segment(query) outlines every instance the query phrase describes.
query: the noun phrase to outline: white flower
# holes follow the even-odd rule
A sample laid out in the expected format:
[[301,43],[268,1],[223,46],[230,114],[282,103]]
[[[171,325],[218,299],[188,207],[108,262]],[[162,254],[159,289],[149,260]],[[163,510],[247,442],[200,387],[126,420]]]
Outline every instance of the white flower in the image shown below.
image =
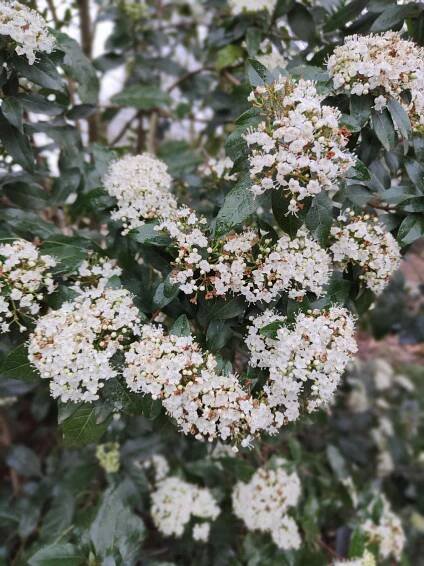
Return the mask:
[[208,161],[199,168],[200,172],[204,175],[213,177],[217,179],[223,179],[227,181],[233,181],[237,179],[237,174],[231,174],[231,171],[234,165],[233,161],[228,157],[223,157],[219,158],[209,158]]
[[295,238],[284,235],[275,242],[251,229],[246,229],[240,233],[231,233],[214,243],[212,248],[184,256],[180,251],[180,261],[175,263],[172,279],[187,295],[203,290],[207,299],[229,293],[241,294],[250,302],[264,301],[269,303],[285,291],[289,293],[290,298],[302,298],[308,291],[320,296],[330,274],[330,256],[307,234],[306,230],[300,230]]
[[105,288],[111,278],[118,277],[122,274],[122,270],[117,264],[116,260],[97,256],[97,254],[91,254],[88,258],[82,262],[78,269],[77,274],[78,279],[72,287],[73,290],[80,292],[86,287],[90,287]]
[[349,264],[357,264],[363,272],[361,276],[367,286],[377,295],[382,293],[389,280],[399,267],[400,261],[400,249],[394,237],[379,223],[377,218],[367,216],[356,216],[347,209],[344,214],[339,217],[339,225],[332,228],[331,233],[335,241],[330,248],[335,262],[344,268]]
[[17,312],[29,316],[38,314],[44,296],[53,292],[55,287],[54,282],[49,270],[56,265],[55,259],[50,256],[41,254],[33,244],[24,240],[17,240],[13,242],[0,245],[0,332],[7,332],[13,320],[17,320]]
[[256,530],[270,534],[275,544],[280,548],[286,550],[300,548],[301,540],[298,528],[294,520],[288,515],[288,511],[297,505],[301,492],[301,487],[298,475],[294,472],[290,473],[285,469],[287,463],[279,458],[274,461],[273,469],[269,466],[259,468],[248,483],[238,482],[235,487],[232,496],[234,514],[244,522],[248,530],[254,531]]
[[295,82],[286,77],[281,77],[271,85],[257,87],[248,98],[259,110],[264,118],[257,128],[249,130],[244,136],[250,151],[249,160],[253,194],[258,195],[270,189],[277,189],[281,187],[290,202],[289,213],[295,213],[300,210],[304,199],[316,195],[323,190],[333,194],[337,189],[337,182],[354,163],[354,158],[345,148],[348,141],[348,132],[339,125],[341,114],[338,109],[328,106],[321,106],[324,95],[319,95],[313,82],[302,80]]
[[[168,477],[160,482],[151,497],[152,501],[151,514],[154,523],[161,533],[167,536],[181,537],[192,517],[213,521],[219,516],[220,509],[210,491],[206,488],[202,488],[175,477]],[[207,541],[209,526],[209,521],[196,526],[193,532],[193,539],[200,541]]]
[[[380,496],[378,504],[382,504],[380,517],[377,523],[372,519],[367,519],[361,527],[367,538],[370,543],[378,545],[379,555],[382,560],[386,560],[392,556],[398,562],[401,558],[402,552],[406,542],[406,539],[400,518],[392,511],[389,501],[383,496]],[[372,503],[369,510],[372,511],[373,505]]]
[[148,469],[153,468],[154,474],[154,479],[155,483],[156,483],[164,479],[168,476],[170,469],[169,465],[166,459],[163,455],[159,454],[154,454],[147,460],[143,464],[143,468]]
[[55,45],[55,39],[50,33],[44,18],[35,11],[26,6],[16,2],[8,2],[0,1],[0,35],[9,36],[14,43],[16,53],[19,55],[25,55],[30,65],[34,64],[36,57],[36,53],[40,52],[51,53]]
[[283,68],[287,67],[287,61],[285,57],[280,52],[274,44],[269,39],[265,39],[260,45],[260,53],[256,57],[257,60],[268,69],[272,71]]
[[131,295],[125,289],[110,289],[99,287],[85,290],[71,302],[64,303],[58,310],[50,312],[39,319],[34,332],[30,337],[28,347],[30,361],[38,370],[42,377],[50,380],[50,388],[52,396],[66,402],[92,401],[98,399],[100,390],[106,380],[116,377],[117,373],[110,363],[112,357],[119,350],[123,349],[131,336],[139,334],[138,321],[138,309],[133,305]]
[[245,343],[251,352],[250,365],[268,370],[269,378],[263,389],[269,406],[274,409],[277,425],[281,426],[287,422],[296,420],[300,416],[301,403],[306,391],[306,407],[309,412],[327,405],[332,401],[342,375],[348,362],[357,349],[354,333],[354,321],[346,309],[339,307],[333,307],[322,311],[315,310],[297,314],[292,325],[286,318],[271,311],[267,311],[253,320]]
[[231,11],[234,15],[238,15],[244,12],[256,12],[265,10],[269,12],[269,13],[273,13],[277,2],[277,0],[229,0],[229,3]]
[[198,523],[193,526],[193,531],[192,535],[194,540],[201,542],[207,542],[209,538],[210,528],[210,523],[206,522],[202,523]]
[[108,172],[103,181],[106,191],[117,200],[118,209],[112,213],[112,218],[122,220],[125,234],[135,228],[142,226],[146,220],[168,217],[177,209],[177,203],[170,190],[172,180],[167,170],[167,166],[163,162],[148,154],[144,153],[136,156],[126,156],[111,165]]
[[352,560],[335,561],[331,566],[377,566],[376,561],[372,553],[366,550],[360,558],[350,559]]
[[248,445],[254,435],[263,430],[275,432],[273,425],[273,416],[266,404],[252,398],[244,389],[235,374],[221,375],[216,372],[216,361],[213,355],[202,351],[192,337],[180,337],[165,334],[163,328],[145,324],[141,330],[141,339],[133,344],[125,355],[125,368],[123,374],[129,388],[161,399],[165,409],[185,434],[192,434],[199,440],[213,440],[218,439]]
[[[345,38],[344,44],[335,48],[334,53],[330,56],[327,66],[335,88],[360,96],[370,94],[374,97],[375,107],[378,111],[386,106],[387,97],[393,98],[402,104],[408,113],[413,127],[417,128],[424,125],[424,49],[413,42],[402,39],[399,32],[389,31],[381,34],[372,34],[365,36],[354,35]],[[412,99],[409,104],[405,102],[401,95],[409,90]]]

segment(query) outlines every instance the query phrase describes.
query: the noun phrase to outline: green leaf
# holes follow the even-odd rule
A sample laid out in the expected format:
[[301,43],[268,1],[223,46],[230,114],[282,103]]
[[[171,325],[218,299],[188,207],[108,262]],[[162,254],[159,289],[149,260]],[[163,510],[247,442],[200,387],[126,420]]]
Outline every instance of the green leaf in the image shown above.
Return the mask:
[[225,346],[231,337],[233,333],[230,325],[222,320],[212,320],[208,326],[206,338],[208,349],[214,352],[218,351],[225,347]]
[[234,65],[243,55],[243,51],[240,46],[234,44],[230,44],[218,50],[215,66],[218,71],[220,71],[226,68]]
[[112,98],[112,102],[120,106],[127,106],[143,110],[149,110],[166,107],[170,105],[171,100],[169,95],[158,88],[159,87],[144,85],[132,85],[117,94]]
[[405,246],[411,244],[415,241],[424,236],[424,219],[422,214],[412,214],[403,220],[399,228],[397,236],[398,241],[401,246]]
[[344,27],[345,24],[354,20],[362,11],[369,3],[369,0],[353,0],[352,2],[342,3],[340,5],[335,11],[327,20],[324,26],[324,31],[327,32],[334,31]]
[[105,559],[109,554],[114,555],[115,551],[118,551],[123,564],[133,564],[137,556],[139,556],[139,548],[144,536],[145,527],[141,518],[135,515],[123,501],[122,496],[117,489],[109,488],[104,494],[103,498],[95,519],[92,524],[89,532],[91,541],[98,556]]
[[417,196],[415,197],[408,198],[401,202],[400,207],[403,211],[413,213],[420,213],[424,212],[424,196]]
[[99,406],[92,404],[71,404],[60,406],[59,415],[59,422],[63,435],[63,440],[66,447],[75,447],[97,442],[105,433],[111,418],[111,414],[100,409]]
[[405,19],[410,17],[414,17],[420,14],[420,9],[416,4],[412,3],[411,4],[401,5],[391,5],[387,7],[373,23],[370,32],[382,32],[391,29],[399,24]]
[[129,235],[133,239],[137,242],[141,244],[162,247],[166,247],[171,243],[171,239],[163,232],[155,230],[155,226],[157,226],[157,223],[147,223],[142,226],[131,231]]
[[389,111],[393,121],[393,123],[397,125],[399,132],[404,139],[408,139],[411,133],[411,126],[408,115],[405,110],[399,102],[393,99],[390,99],[387,104],[387,107]]
[[255,212],[259,205],[259,201],[250,190],[251,184],[250,177],[246,176],[239,180],[233,189],[228,193],[222,206],[216,218],[216,226],[215,230],[217,236],[221,236],[242,223],[251,215]]
[[249,128],[255,128],[260,123],[261,119],[260,114],[256,108],[251,108],[242,114],[235,123],[236,126],[233,132],[227,138],[225,145],[226,154],[235,162],[247,156],[248,152],[248,148],[243,136]]
[[370,95],[362,96],[352,95],[350,99],[350,114],[360,125],[362,128],[370,118],[373,105],[374,104],[373,99]]
[[347,177],[350,179],[361,181],[366,181],[370,180],[371,176],[369,171],[365,164],[361,160],[357,159],[354,165],[348,170]]
[[250,84],[255,87],[265,85],[263,84],[271,83],[273,79],[272,75],[264,65],[258,61],[254,59],[248,59],[246,65],[247,74]]
[[6,458],[6,462],[9,467],[15,469],[18,474],[25,477],[41,476],[41,467],[39,458],[33,450],[23,445],[13,445]]
[[170,329],[170,334],[177,336],[191,336],[191,330],[189,321],[186,315],[182,314],[176,319]]
[[276,221],[282,230],[288,234],[293,238],[295,237],[298,230],[303,223],[300,217],[288,212],[289,202],[282,188],[272,191],[272,210]]
[[65,83],[58,71],[56,66],[48,56],[42,53],[38,52],[36,61],[33,65],[29,65],[25,58],[17,56],[13,58],[13,64],[20,74],[30,81],[47,89],[61,92],[65,92]]
[[395,147],[396,138],[393,123],[389,113],[385,108],[384,110],[380,112],[373,110],[372,113],[372,123],[373,129],[377,137],[383,146],[387,151]]
[[158,285],[155,291],[153,298],[153,308],[158,309],[162,309],[171,302],[172,302],[179,292],[179,287],[171,283],[168,275],[168,277]]
[[42,252],[56,258],[57,264],[52,270],[55,275],[64,274],[75,272],[87,256],[88,252],[94,245],[91,241],[81,237],[73,237],[58,235],[45,241],[41,247]]
[[90,61],[83,52],[79,44],[73,39],[64,33],[56,32],[57,47],[63,51],[65,55],[63,61],[63,65],[69,76],[73,79],[78,82],[78,92],[81,102],[87,104],[96,104],[99,88],[99,82],[95,69]]
[[205,300],[201,303],[201,307],[199,311],[199,318],[208,322],[214,320],[225,320],[234,318],[244,313],[246,309],[246,305],[242,297],[237,296],[229,299],[225,299]]
[[22,166],[25,169],[32,171],[34,166],[34,158],[32,149],[26,136],[8,122],[0,109],[0,141],[9,155],[13,158],[15,162]]
[[352,287],[352,283],[348,280],[343,278],[341,274],[335,273],[331,278],[327,287],[325,291],[325,294],[323,302],[323,306],[331,305],[335,304],[344,305],[348,301]]
[[308,9],[304,6],[296,3],[292,9],[288,12],[287,16],[290,27],[298,38],[309,43],[313,43],[316,36],[316,26],[312,16]]
[[82,566],[86,561],[82,554],[73,544],[67,543],[61,544],[53,544],[42,548],[30,557],[28,561],[29,566]]
[[322,246],[327,245],[331,227],[333,222],[333,203],[325,191],[321,191],[313,200],[311,206],[306,215],[305,220],[306,226]]
[[0,374],[1,378],[6,379],[20,380],[32,383],[33,382],[39,382],[40,378],[38,373],[28,360],[28,352],[26,343],[18,346],[7,355],[0,366]]
[[15,97],[9,96],[4,99],[1,106],[1,110],[4,116],[9,123],[13,126],[23,135],[23,131],[22,118],[23,110],[22,105],[19,99]]

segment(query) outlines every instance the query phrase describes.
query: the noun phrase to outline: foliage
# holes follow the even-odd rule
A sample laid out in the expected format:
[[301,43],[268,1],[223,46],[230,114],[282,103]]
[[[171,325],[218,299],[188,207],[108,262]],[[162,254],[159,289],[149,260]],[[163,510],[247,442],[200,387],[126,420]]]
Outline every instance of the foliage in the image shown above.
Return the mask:
[[[117,203],[106,189],[105,176],[114,160],[128,154],[153,153],[167,165],[176,207],[188,206],[206,220],[207,244],[218,247],[245,228],[268,238],[271,248],[283,237],[295,238],[303,224],[328,255],[340,211],[351,209],[353,215],[376,214],[405,254],[419,250],[424,232],[424,138],[421,130],[412,127],[403,105],[392,97],[380,112],[369,94],[361,96],[336,90],[326,69],[327,58],[347,35],[400,30],[403,37],[424,46],[424,4],[397,4],[391,1],[306,1],[278,0],[270,11],[232,13],[226,0],[127,1],[71,2],[64,9],[52,0],[43,13],[56,40],[53,52],[38,52],[34,65],[15,50],[16,45],[0,30],[0,247],[21,238],[33,243],[41,253],[55,259],[50,271],[56,286],[41,297],[39,313],[14,312],[10,330],[0,335],[0,564],[61,565],[132,565],[322,565],[363,556],[366,548],[379,557],[379,547],[366,538],[362,528],[370,513],[379,515],[383,493],[403,522],[407,543],[399,564],[418,564],[423,553],[423,368],[416,363],[354,362],[337,393],[335,404],[280,428],[277,434],[259,436],[236,453],[220,443],[204,443],[179,431],[166,413],[160,399],[129,389],[121,375],[123,362],[118,346],[110,355],[114,373],[91,403],[51,399],[48,379],[42,379],[28,355],[28,341],[39,316],[58,310],[93,280],[92,263],[119,265],[120,272],[108,278],[105,292],[124,289],[132,295],[141,323],[161,322],[169,336],[187,338],[191,333],[202,351],[212,352],[222,376],[240,375],[241,388],[260,401],[267,369],[249,366],[245,340],[251,319],[271,306],[290,324],[307,311],[341,305],[353,312],[360,330],[381,339],[390,334],[406,344],[421,344],[424,336],[421,286],[412,289],[399,273],[380,297],[364,284],[358,264],[337,265],[318,297],[308,286],[303,296],[291,295],[288,285],[268,304],[252,302],[236,291],[208,300],[204,293],[183,293],[173,277],[179,251],[168,231],[156,229],[164,217],[152,217],[126,235],[119,216],[110,217]],[[245,138],[261,124],[264,108],[247,101],[252,89],[270,88],[279,77],[313,80],[323,104],[338,108],[340,137],[358,160],[335,181],[335,189],[305,198],[293,216],[289,198],[283,188],[253,195],[249,159],[253,146]],[[237,482],[248,482],[260,467],[271,466],[282,456],[301,479],[301,498],[293,513],[303,542],[298,550],[279,549],[266,532],[250,531],[232,512],[232,493]],[[183,537],[164,537],[152,520],[153,455],[166,457],[171,475],[209,489],[221,511],[212,523],[208,545],[195,540],[187,528]],[[94,56],[94,29],[107,30],[102,55]],[[81,42],[66,33],[72,18],[80,20]],[[275,340],[280,327],[278,322],[260,330],[264,339]],[[118,77],[119,91],[105,97],[104,90],[110,76]],[[377,564],[394,563],[380,555]]]

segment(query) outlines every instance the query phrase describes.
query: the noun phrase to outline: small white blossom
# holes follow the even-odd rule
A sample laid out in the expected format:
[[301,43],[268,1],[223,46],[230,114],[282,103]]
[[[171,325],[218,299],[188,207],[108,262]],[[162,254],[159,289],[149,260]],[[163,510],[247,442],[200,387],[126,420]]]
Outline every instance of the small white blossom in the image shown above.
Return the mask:
[[123,221],[123,234],[127,234],[130,230],[142,226],[146,220],[169,217],[178,208],[175,198],[170,192],[172,179],[168,173],[166,164],[149,154],[145,153],[137,156],[126,156],[111,165],[108,172],[103,181],[105,188],[110,195],[116,198],[118,207],[112,214],[113,219]]
[[263,467],[259,468],[248,483],[238,482],[235,487],[232,496],[234,514],[244,522],[248,530],[254,531],[256,530],[270,534],[275,544],[283,550],[298,549],[301,544],[301,540],[297,524],[288,513],[290,509],[297,505],[301,494],[301,487],[298,475],[294,472],[290,473],[285,468],[285,461],[279,458],[274,461],[274,467]]
[[24,240],[17,240],[13,242],[0,245],[0,333],[8,331],[12,320],[18,322],[17,318],[18,314],[35,317],[39,312],[41,302],[46,295],[54,291],[54,282],[49,270],[56,265],[55,259],[48,255],[42,255],[32,243]]
[[[389,501],[383,496],[379,497],[378,505],[382,505],[379,521],[377,522],[370,518],[365,521],[360,527],[370,543],[378,545],[379,555],[382,560],[386,560],[391,557],[398,561],[401,559],[402,552],[406,542],[406,539],[400,518],[392,511]],[[375,505],[371,504],[369,509],[370,515],[374,506]]]
[[151,514],[154,523],[161,533],[167,536],[181,537],[192,517],[208,521],[197,526],[192,536],[199,541],[207,541],[207,534],[203,525],[210,525],[209,521],[214,521],[220,513],[220,509],[210,491],[206,488],[201,488],[176,477],[172,476],[160,481],[152,496]]
[[361,557],[349,560],[344,560],[340,561],[338,560],[333,563],[332,566],[377,566],[377,564],[374,555],[370,552],[366,550]]
[[400,261],[400,249],[394,237],[379,223],[377,218],[371,218],[367,216],[351,216],[348,209],[344,214],[339,217],[339,226],[332,226],[331,233],[335,241],[330,248],[335,262],[344,268],[349,264],[359,265],[363,272],[362,277],[367,287],[371,289],[377,295],[382,293],[389,280],[399,267]]
[[[411,41],[402,39],[399,32],[390,31],[380,34],[372,34],[365,36],[354,35],[345,38],[344,44],[335,48],[334,53],[330,56],[327,66],[335,88],[359,96],[369,94],[373,96],[376,110],[382,110],[386,105],[387,97],[393,98],[402,104],[408,113],[412,124],[414,128],[424,127],[424,49]],[[409,103],[404,102],[403,95],[407,90],[412,98]]]
[[138,322],[138,309],[134,306],[129,292],[123,289],[106,289],[99,287],[85,290],[71,302],[64,303],[58,310],[50,312],[39,319],[36,328],[29,340],[28,349],[30,362],[38,369],[42,378],[50,379],[50,388],[52,396],[66,402],[92,401],[98,399],[100,390],[106,380],[115,377],[117,373],[110,363],[112,357],[118,350],[123,349],[130,337],[139,333]]
[[141,339],[133,344],[125,355],[125,368],[123,374],[129,388],[161,399],[165,409],[185,434],[192,434],[199,440],[212,440],[219,439],[233,443],[240,442],[244,445],[248,445],[254,435],[263,430],[275,432],[272,413],[266,404],[252,398],[250,394],[244,390],[237,376],[233,374],[221,375],[216,372],[216,361],[213,355],[202,351],[192,337],[179,337],[165,334],[163,328],[145,324],[141,331]]
[[302,80],[295,82],[286,77],[281,77],[271,85],[257,87],[251,94],[249,98],[253,105],[258,108],[264,119],[257,128],[248,130],[244,137],[249,148],[250,175],[252,182],[251,190],[256,196],[268,190],[281,188],[290,202],[289,213],[296,213],[301,209],[306,198],[315,196],[324,190],[332,194],[337,190],[337,182],[354,163],[354,157],[345,148],[348,141],[349,132],[339,126],[341,114],[338,109],[320,104],[325,96],[318,94],[314,82]]
[[286,318],[271,311],[267,311],[253,320],[246,339],[246,344],[251,353],[250,366],[269,370],[269,378],[263,389],[269,406],[278,410],[279,414],[275,413],[278,426],[299,418],[305,387],[308,392],[306,399],[306,407],[309,412],[327,405],[332,401],[342,375],[348,362],[357,349],[354,333],[354,320],[345,308],[332,307],[322,311],[315,310],[297,314],[292,325]]
[[46,22],[42,16],[35,11],[24,5],[17,2],[8,2],[0,1],[0,35],[9,36],[13,42],[17,55],[25,55],[30,65],[34,64],[36,58],[36,54],[40,52],[51,53],[55,45],[55,39],[48,29]]

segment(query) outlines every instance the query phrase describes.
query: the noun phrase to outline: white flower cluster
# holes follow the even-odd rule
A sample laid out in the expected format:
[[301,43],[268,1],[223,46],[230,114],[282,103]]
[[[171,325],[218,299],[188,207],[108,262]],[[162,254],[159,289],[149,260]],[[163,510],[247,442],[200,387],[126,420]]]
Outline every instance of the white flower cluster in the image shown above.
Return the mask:
[[201,166],[199,170],[202,175],[213,177],[216,179],[223,179],[226,181],[233,181],[237,179],[237,174],[232,174],[231,171],[234,165],[233,161],[228,157],[223,157],[219,158],[209,158],[206,163]]
[[128,155],[119,160],[112,163],[103,181],[105,188],[110,195],[116,198],[118,209],[112,213],[112,218],[123,222],[123,234],[127,234],[130,230],[142,226],[146,221],[163,217],[167,218],[173,215],[177,207],[177,203],[170,191],[172,180],[168,173],[166,164],[146,153],[134,156]]
[[164,456],[160,454],[153,454],[149,459],[143,462],[142,467],[147,470],[153,469],[154,477],[154,482],[156,483],[164,479],[169,475],[170,469],[168,462]]
[[55,40],[49,31],[46,22],[37,12],[18,2],[8,2],[0,1],[0,35],[9,36],[15,44],[15,50],[18,55],[25,55],[30,65],[34,64],[37,52],[51,53],[55,45]]
[[382,560],[385,560],[392,556],[396,561],[400,560],[406,541],[405,535],[400,518],[392,511],[389,501],[383,496],[381,496],[379,502],[382,506],[379,520],[377,524],[373,519],[368,519],[361,525],[361,529],[365,534],[369,543],[378,545],[379,555]]
[[38,320],[35,330],[30,337],[28,350],[31,363],[37,368],[42,378],[51,379],[50,388],[52,396],[66,402],[92,401],[98,399],[98,394],[105,381],[116,376],[116,371],[111,364],[111,359],[118,350],[123,350],[131,336],[139,334],[138,321],[138,309],[134,306],[129,292],[123,289],[93,288],[84,291],[72,301],[64,303],[58,310],[50,312]]
[[381,293],[387,285],[389,280],[399,267],[400,261],[400,248],[394,237],[379,222],[377,217],[363,216],[356,216],[354,212],[348,209],[338,218],[340,225],[331,227],[331,234],[335,241],[330,248],[335,262],[344,267],[350,263],[359,265],[363,272],[360,277],[371,290],[377,295]]
[[[344,44],[335,48],[334,53],[330,56],[327,66],[335,88],[343,90],[351,94],[360,96],[370,94],[374,97],[375,106],[377,110],[381,110],[386,106],[389,97],[399,101],[407,110],[414,127],[424,126],[424,49],[413,42],[402,39],[400,33],[389,31],[381,34],[372,34],[365,36],[352,35],[346,38]],[[402,94],[409,90],[411,98],[409,103],[404,102]]]
[[199,266],[202,270],[202,256],[201,251],[207,248],[209,244],[208,239],[204,231],[205,226],[207,222],[205,218],[199,218],[194,211],[186,207],[181,207],[171,216],[162,220],[160,224],[154,228],[158,231],[165,231],[174,241],[178,250],[178,256],[175,261],[175,269],[171,276],[171,281],[179,286],[182,291],[187,294],[191,294],[199,290],[203,291],[205,289],[198,289],[194,276],[195,266]]
[[330,270],[330,256],[307,234],[306,230],[300,230],[294,240],[285,234],[275,242],[251,229],[246,229],[240,233],[232,233],[214,242],[201,254],[197,249],[184,257],[182,250],[171,279],[187,294],[199,291],[204,292],[207,299],[217,296],[222,296],[230,292],[242,294],[249,302],[265,301],[269,303],[286,290],[291,298],[300,299],[309,291],[319,296],[328,281]]
[[301,494],[301,485],[298,475],[294,472],[290,473],[286,470],[285,461],[279,458],[274,461],[273,466],[259,468],[248,483],[238,482],[234,488],[232,496],[234,514],[244,522],[248,530],[256,530],[270,534],[275,544],[283,550],[298,549],[301,544],[301,539],[297,525],[293,518],[288,514],[289,510],[297,505]]
[[266,404],[254,399],[243,388],[235,374],[219,375],[216,370],[217,363],[213,355],[207,352],[202,352],[192,337],[180,337],[165,334],[163,328],[145,324],[141,331],[141,339],[131,345],[129,350],[125,355],[125,368],[123,374],[129,388],[161,399],[164,407],[185,434],[193,434],[197,439],[241,441],[242,445],[248,445],[253,435],[265,428],[273,432],[273,416]]
[[304,403],[308,412],[327,405],[331,402],[347,364],[357,349],[354,333],[354,320],[346,309],[334,306],[325,311],[317,310],[297,313],[292,324],[284,317],[270,310],[253,319],[246,340],[246,344],[251,354],[250,363],[251,367],[259,367],[269,371],[269,378],[264,388],[268,404],[274,411],[277,426],[281,426],[287,422],[296,420]]
[[325,96],[319,95],[313,82],[301,80],[297,83],[286,77],[281,77],[271,85],[259,86],[252,92],[249,99],[265,118],[256,129],[250,129],[244,136],[250,150],[250,174],[253,184],[251,190],[256,196],[268,190],[282,187],[289,200],[289,213],[296,213],[302,208],[304,199],[318,194],[323,190],[331,193],[336,190],[336,183],[354,163],[354,158],[345,148],[348,141],[348,131],[339,125],[341,114],[338,109],[320,104]]
[[273,43],[268,39],[266,39],[260,43],[259,53],[256,57],[257,60],[269,70],[273,71],[277,69],[284,69],[287,65],[287,60]]
[[247,12],[257,12],[265,10],[272,14],[276,6],[277,0],[229,0],[229,3],[231,11],[234,15],[238,15]]
[[84,260],[79,267],[77,273],[77,279],[72,288],[80,293],[84,288],[89,287],[105,288],[112,277],[120,277],[122,270],[117,264],[116,260],[97,256],[97,254],[91,254],[88,259]]
[[366,550],[361,557],[349,560],[335,561],[331,566],[377,566],[377,564],[374,555],[370,552]]
[[[24,240],[18,240],[0,245],[0,332],[7,332],[12,322],[17,320],[19,312],[30,316],[38,315],[40,308],[40,303],[46,294],[52,293],[54,289],[54,282],[49,270],[56,265],[55,259],[48,255],[42,255],[32,243]],[[20,329],[25,330],[24,326],[20,324]]]
[[167,536],[181,537],[192,518],[202,520],[193,527],[193,538],[198,541],[207,542],[209,536],[210,524],[220,515],[220,508],[210,491],[206,488],[201,488],[176,477],[171,476],[159,482],[156,489],[152,494],[152,502],[151,513],[154,523],[161,533]]

